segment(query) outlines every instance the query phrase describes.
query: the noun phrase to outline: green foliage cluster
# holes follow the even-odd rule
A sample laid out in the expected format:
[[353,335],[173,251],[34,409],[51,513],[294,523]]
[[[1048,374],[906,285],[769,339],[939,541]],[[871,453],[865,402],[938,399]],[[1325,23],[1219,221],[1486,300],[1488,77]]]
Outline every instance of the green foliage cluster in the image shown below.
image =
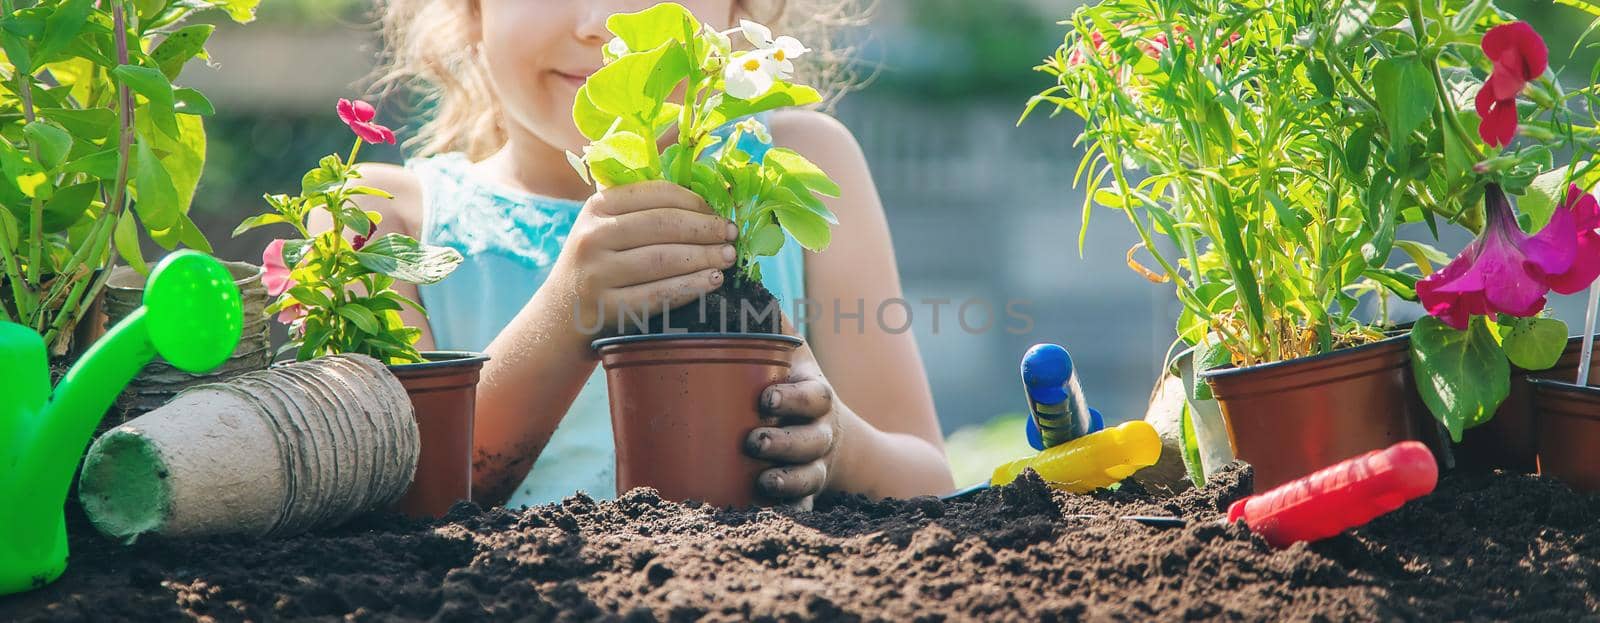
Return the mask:
[[[744,99],[727,92],[729,65],[774,63],[770,51],[734,52],[729,36],[699,23],[687,9],[675,3],[663,3],[639,13],[613,15],[606,25],[618,39],[607,47],[607,62],[578,92],[573,113],[578,128],[592,141],[581,158],[572,156],[578,171],[602,188],[652,180],[667,180],[696,192],[720,215],[736,223],[740,233],[736,245],[740,275],[751,280],[761,280],[756,257],[776,255],[786,242],[785,231],[808,250],[826,249],[837,219],[817,195],[837,196],[841,190],[822,170],[795,151],[774,146],[759,161],[739,146],[746,134],[768,139],[765,128],[752,118],[738,124],[726,141],[714,132],[737,120],[776,109],[817,103],[821,98],[814,88],[793,84],[773,71],[770,88]],[[658,141],[676,130],[676,139],[662,149]]]
[[205,57],[204,45],[215,27],[207,24],[181,25],[188,17],[218,11],[239,22],[251,21],[258,0],[0,0],[0,205],[0,256],[5,284],[0,284],[0,319],[21,323],[43,334],[54,352],[61,355],[88,305],[99,294],[116,254],[143,273],[147,269],[139,247],[143,235],[169,250],[182,246],[209,251],[210,247],[187,213],[205,160],[205,131],[200,117],[214,113],[211,103],[198,91],[172,84],[188,60]]

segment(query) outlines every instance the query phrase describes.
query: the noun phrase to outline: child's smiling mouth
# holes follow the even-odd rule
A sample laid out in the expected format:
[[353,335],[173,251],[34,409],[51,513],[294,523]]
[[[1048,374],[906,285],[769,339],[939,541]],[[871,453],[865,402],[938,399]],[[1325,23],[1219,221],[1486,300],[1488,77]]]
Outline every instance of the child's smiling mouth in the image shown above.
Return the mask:
[[569,84],[575,89],[582,87],[595,70],[582,70],[574,71],[552,70],[552,73],[561,80]]

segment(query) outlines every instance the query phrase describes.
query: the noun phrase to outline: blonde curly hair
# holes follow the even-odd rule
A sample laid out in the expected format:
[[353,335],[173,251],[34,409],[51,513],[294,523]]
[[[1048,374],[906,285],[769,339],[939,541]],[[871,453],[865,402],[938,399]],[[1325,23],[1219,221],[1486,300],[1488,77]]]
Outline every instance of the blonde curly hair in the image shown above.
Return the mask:
[[[373,87],[384,98],[399,92],[419,93],[432,107],[431,113],[405,145],[418,156],[460,151],[473,161],[483,160],[502,147],[507,139],[499,104],[471,39],[474,0],[376,0],[384,52]],[[798,67],[799,81],[819,87],[830,103],[857,84],[859,77],[849,61],[852,48],[837,36],[841,28],[861,24],[871,9],[871,0],[735,0],[741,14],[773,26],[776,31],[798,37],[816,50]]]

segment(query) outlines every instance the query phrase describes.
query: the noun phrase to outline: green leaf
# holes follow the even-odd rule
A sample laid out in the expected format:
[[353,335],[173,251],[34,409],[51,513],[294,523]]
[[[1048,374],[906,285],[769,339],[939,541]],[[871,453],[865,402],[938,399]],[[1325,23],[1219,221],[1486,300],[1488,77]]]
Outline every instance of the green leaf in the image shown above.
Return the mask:
[[587,138],[592,141],[600,139],[610,130],[619,117],[599,109],[590,98],[588,92],[589,86],[586,84],[577,91],[573,112],[573,118],[581,133]]
[[1232,363],[1232,354],[1220,340],[1212,339],[1206,339],[1195,348],[1193,356],[1194,382],[1192,387],[1187,388],[1189,400],[1204,401],[1214,399],[1210,386],[1201,376],[1206,372],[1225,367]]
[[255,18],[256,9],[261,0],[210,0],[207,4],[225,11],[233,21],[241,24],[252,22]]
[[677,85],[687,78],[690,66],[688,57],[680,45],[665,44],[650,51],[626,55],[591,75],[586,84],[589,100],[600,110],[615,116],[636,119],[641,124],[655,120],[650,113],[676,89]]
[[585,159],[596,182],[605,187],[616,187],[660,177],[654,166],[657,157],[655,142],[632,132],[622,131],[610,134],[586,148]]
[[726,96],[714,110],[707,123],[710,127],[719,127],[731,121],[764,112],[783,108],[805,106],[817,103],[822,101],[820,93],[808,86],[779,82],[766,94],[754,100],[745,100]]
[[1332,49],[1337,49],[1346,45],[1368,24],[1373,16],[1377,4],[1375,0],[1347,0],[1341,4],[1339,11],[1334,15],[1332,38]]
[[186,213],[179,212],[175,226],[165,229],[151,231],[151,238],[163,248],[170,251],[176,249],[180,244],[184,247],[207,253],[211,253],[213,249],[199,228]]
[[374,272],[401,281],[419,285],[433,284],[445,279],[463,260],[461,254],[452,248],[424,245],[403,234],[389,233],[370,242],[360,251],[354,253],[362,266]]
[[139,238],[139,227],[132,212],[124,212],[117,224],[114,234],[114,244],[121,258],[131,267],[142,275],[148,275],[148,268],[142,254]]
[[189,115],[208,116],[215,114],[215,108],[208,98],[199,91],[191,88],[179,88],[174,93],[177,113]]
[[135,208],[143,224],[152,231],[169,229],[178,223],[178,218],[182,213],[179,204],[178,192],[171,177],[146,141],[140,139],[137,143],[137,150],[135,182],[136,198]]
[[115,111],[109,108],[92,108],[82,109],[60,108],[41,108],[36,111],[41,118],[52,120],[80,139],[95,141],[106,139],[114,133],[118,121]]
[[94,4],[94,0],[64,0],[45,18],[45,27],[40,45],[34,57],[41,62],[49,62],[49,57],[62,50],[83,30]]
[[1527,231],[1536,232],[1540,230],[1547,224],[1557,208],[1565,202],[1568,188],[1566,168],[1557,168],[1534,177],[1525,194],[1521,197],[1517,205],[1519,212],[1529,220]]
[[84,219],[92,203],[99,193],[100,183],[96,181],[78,184],[59,189],[54,194],[50,201],[44,207],[42,228],[45,234],[55,234],[66,230]]
[[23,127],[23,134],[36,150],[43,166],[48,170],[54,170],[63,163],[70,151],[73,144],[73,138],[68,131],[59,126],[49,122],[37,120]]
[[265,226],[276,224],[287,224],[291,222],[281,214],[273,213],[268,213],[254,216],[246,219],[238,225],[231,235],[235,237],[252,230]]
[[688,9],[679,4],[667,2],[659,4],[639,12],[612,15],[606,22],[607,29],[623,40],[630,50],[652,50],[668,42],[687,43],[688,37],[700,34],[701,26]]
[[1425,276],[1433,274],[1436,270],[1435,265],[1443,266],[1449,263],[1452,258],[1430,245],[1410,240],[1397,240],[1394,245],[1407,254],[1410,258],[1419,268],[1420,273]]
[[813,252],[819,252],[825,250],[831,242],[831,230],[826,220],[801,206],[780,204],[775,207],[775,213],[784,230],[805,248]]
[[178,138],[180,134],[176,117],[174,93],[169,80],[160,70],[134,65],[121,65],[111,72],[132,90],[140,95],[144,96],[149,103],[148,112],[154,119],[156,127],[172,138]]
[[1417,301],[1417,296],[1415,290],[1416,284],[1421,278],[1406,272],[1387,268],[1369,268],[1364,271],[1364,275],[1380,284],[1400,298],[1410,301]]
[[1454,441],[1460,442],[1463,430],[1488,422],[1510,391],[1510,364],[1482,317],[1474,317],[1467,331],[1457,331],[1431,316],[1424,316],[1414,326],[1411,338],[1412,366],[1419,392],[1434,416],[1444,423]]
[[[818,194],[831,197],[840,197],[841,189],[823,170],[800,154],[788,148],[772,148],[765,154],[763,161],[766,165],[778,167],[786,176],[799,180],[805,187]],[[830,222],[837,224],[836,219]]]
[[376,334],[382,332],[383,328],[376,316],[368,308],[356,303],[347,303],[336,308],[338,315],[348,320],[354,324],[363,332],[369,334]]
[[204,52],[204,45],[215,30],[215,26],[210,24],[194,24],[180,29],[171,33],[151,52],[151,56],[168,80],[176,80],[187,62]]
[[1560,319],[1536,318],[1518,318],[1507,328],[1502,331],[1501,345],[1510,363],[1524,370],[1539,371],[1550,369],[1557,363],[1566,348],[1568,340],[1568,326]]
[[0,14],[0,24],[5,28],[0,28],[0,47],[5,53],[8,62],[15,68],[17,73],[30,76],[36,68],[30,48],[28,38],[19,33],[12,32],[19,23],[15,17],[11,15]]
[[1427,120],[1434,109],[1436,100],[1436,92],[1431,76],[1420,60],[1413,56],[1384,58],[1378,62],[1372,72],[1373,91],[1390,138],[1391,154],[1405,153],[1410,143],[1410,134],[1417,129]]
[[751,234],[747,249],[752,256],[760,257],[775,256],[781,249],[787,239],[781,227],[775,224],[767,223],[758,228]]
[[1182,427],[1182,457],[1188,476],[1196,488],[1204,487],[1206,480],[1196,432],[1193,424],[1192,413],[1186,400],[1182,407],[1181,415]]

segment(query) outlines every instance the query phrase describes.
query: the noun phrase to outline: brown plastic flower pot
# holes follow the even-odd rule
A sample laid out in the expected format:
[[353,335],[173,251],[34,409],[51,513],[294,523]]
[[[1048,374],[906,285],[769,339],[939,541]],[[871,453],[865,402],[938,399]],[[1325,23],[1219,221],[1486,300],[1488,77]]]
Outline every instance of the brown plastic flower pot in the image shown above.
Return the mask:
[[1315,356],[1242,368],[1224,368],[1204,373],[1228,425],[1230,441],[1237,458],[1253,465],[1256,491],[1263,491],[1343,460],[1407,440],[1438,441],[1423,424],[1425,410],[1413,397],[1409,352],[1409,336],[1399,336],[1370,344]]
[[489,360],[488,356],[480,353],[454,352],[422,352],[427,362],[389,366],[390,371],[398,378],[410,397],[416,416],[421,446],[415,478],[405,495],[394,507],[398,510],[414,517],[436,517],[444,515],[455,502],[471,499],[473,441],[476,389],[483,364]]
[[1580,386],[1567,382],[1545,379],[1533,379],[1531,383],[1537,412],[1536,423],[1539,473],[1559,479],[1582,491],[1600,491],[1600,457],[1596,453],[1596,448],[1600,448],[1600,387]]
[[[1562,355],[1554,366],[1547,370],[1530,372],[1513,367],[1510,393],[1490,421],[1464,432],[1462,442],[1455,447],[1456,468],[1465,470],[1486,472],[1498,469],[1519,473],[1534,473],[1537,469],[1534,390],[1530,383],[1531,379],[1549,379],[1570,382],[1575,381],[1582,350],[1582,335],[1570,339]],[[1600,381],[1600,369],[1591,370],[1589,383]]]
[[783,381],[789,374],[791,353],[803,342],[799,338],[773,334],[700,334],[629,335],[594,342],[606,372],[617,456],[617,491],[621,493],[637,487],[653,487],[669,500],[700,500],[716,506],[751,506],[761,502],[755,489],[756,478],[766,465],[745,455],[744,442],[750,430],[769,422],[758,411],[759,398],[766,386]]

